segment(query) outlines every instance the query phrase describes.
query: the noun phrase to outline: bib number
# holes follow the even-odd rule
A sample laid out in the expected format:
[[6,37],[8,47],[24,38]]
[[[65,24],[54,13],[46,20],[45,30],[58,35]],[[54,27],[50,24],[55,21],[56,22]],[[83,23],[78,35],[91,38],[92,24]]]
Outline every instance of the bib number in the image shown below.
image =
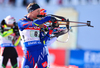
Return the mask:
[[30,31],[30,36],[33,37],[39,37],[39,31],[35,30],[34,31]]
[[13,36],[10,35],[6,37],[6,39],[12,41],[13,40]]

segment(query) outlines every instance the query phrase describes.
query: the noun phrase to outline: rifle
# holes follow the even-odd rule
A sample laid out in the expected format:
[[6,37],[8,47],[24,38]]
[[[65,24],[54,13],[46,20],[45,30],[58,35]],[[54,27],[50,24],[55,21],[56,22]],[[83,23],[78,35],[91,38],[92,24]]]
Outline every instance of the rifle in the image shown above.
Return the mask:
[[[51,36],[52,39],[53,37],[57,36],[58,33],[58,35],[60,34],[62,35],[68,33],[68,36],[69,36],[69,31],[71,29],[71,27],[82,27],[82,26],[95,27],[91,25],[91,21],[87,21],[87,22],[76,22],[76,21],[70,21],[70,20],[65,18],[65,17],[62,16],[54,15],[53,14],[48,14],[48,15],[46,14],[46,11],[44,12],[44,10],[40,12],[40,15],[37,15],[37,17],[45,17],[45,16],[51,16],[51,17],[54,17],[57,20],[55,22],[52,22],[50,21],[45,23],[46,25],[48,25],[50,29],[52,27],[55,29],[53,30],[53,36]],[[77,24],[80,24],[76,26],[70,26],[70,23],[77,23]],[[60,25],[66,25],[66,27],[60,27]],[[63,41],[59,41],[59,42],[63,42]],[[69,40],[67,39],[67,40]],[[60,20],[59,20],[60,19]],[[54,26],[54,27],[53,26]],[[69,38],[69,37],[68,37]],[[67,41],[66,42],[67,42]]]

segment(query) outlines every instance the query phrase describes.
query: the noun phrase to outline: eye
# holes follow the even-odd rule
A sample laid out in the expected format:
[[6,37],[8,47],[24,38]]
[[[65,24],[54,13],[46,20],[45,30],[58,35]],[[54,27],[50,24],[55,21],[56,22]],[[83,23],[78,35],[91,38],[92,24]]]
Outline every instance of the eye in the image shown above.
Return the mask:
[[40,10],[36,11],[39,12],[39,11]]

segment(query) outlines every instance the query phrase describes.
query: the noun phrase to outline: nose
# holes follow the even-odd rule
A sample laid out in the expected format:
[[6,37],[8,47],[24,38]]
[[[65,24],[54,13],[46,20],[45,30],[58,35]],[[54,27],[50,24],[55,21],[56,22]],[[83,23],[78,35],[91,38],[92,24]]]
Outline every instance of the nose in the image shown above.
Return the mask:
[[38,15],[40,15],[40,12],[38,12]]

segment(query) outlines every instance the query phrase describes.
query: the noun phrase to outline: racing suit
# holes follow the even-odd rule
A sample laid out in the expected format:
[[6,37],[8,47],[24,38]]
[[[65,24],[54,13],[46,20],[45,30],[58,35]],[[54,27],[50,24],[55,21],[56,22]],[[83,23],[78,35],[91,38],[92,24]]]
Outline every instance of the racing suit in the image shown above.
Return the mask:
[[18,21],[19,33],[20,31],[21,38],[23,42],[24,48],[23,47],[25,55],[23,58],[23,61],[22,68],[34,68],[34,67],[37,62],[37,67],[40,68],[47,68],[48,66],[48,62],[47,57],[48,59],[48,54],[46,50],[45,46],[44,46],[49,37],[49,32],[47,32],[47,34],[44,33],[43,28],[39,28],[38,26],[50,20],[52,18],[49,16],[47,16],[43,18],[34,20],[34,21],[29,18],[28,19],[26,15],[25,18],[22,19]]
[[2,59],[2,67],[5,68],[6,68],[6,67],[8,60],[9,59],[10,59],[12,66],[12,68],[17,68],[18,64],[18,62],[17,64],[18,58],[17,59],[18,55],[14,45],[13,46],[12,40],[15,35],[14,33],[13,33],[9,35],[7,37],[5,33],[5,37],[6,36],[5,38],[2,32],[0,32],[0,42],[1,48],[1,52],[4,52],[0,54],[2,55],[2,57],[1,61]]

